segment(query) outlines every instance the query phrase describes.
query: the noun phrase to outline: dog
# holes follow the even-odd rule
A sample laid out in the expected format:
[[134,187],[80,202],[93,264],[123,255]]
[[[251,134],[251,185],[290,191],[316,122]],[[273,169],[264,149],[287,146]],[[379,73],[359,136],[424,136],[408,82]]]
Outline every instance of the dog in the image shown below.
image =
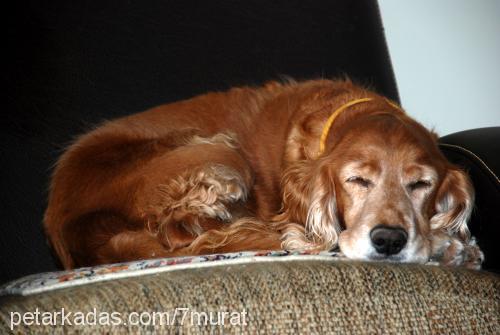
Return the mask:
[[396,103],[348,80],[322,80],[270,82],[261,87],[242,87],[223,92],[213,92],[186,100],[156,107],[144,112],[107,122],[77,139],[58,160],[52,176],[48,205],[44,218],[45,230],[64,268],[69,268],[150,258],[250,250],[330,250],[338,247],[347,258],[360,260],[417,263],[437,262],[444,265],[479,269],[484,256],[466,226],[474,204],[474,192],[466,173],[449,163],[438,149],[437,136],[409,117]]

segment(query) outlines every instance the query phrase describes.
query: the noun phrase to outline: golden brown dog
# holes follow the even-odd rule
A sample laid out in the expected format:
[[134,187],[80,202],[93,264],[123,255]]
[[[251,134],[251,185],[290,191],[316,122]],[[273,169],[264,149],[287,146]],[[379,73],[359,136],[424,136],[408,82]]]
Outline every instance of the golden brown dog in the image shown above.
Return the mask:
[[144,112],[109,122],[82,136],[62,155],[55,168],[45,220],[45,228],[65,268],[156,257],[261,249],[331,249],[337,247],[348,257],[353,259],[424,263],[434,258],[445,264],[479,268],[483,255],[469,234],[467,223],[473,204],[473,190],[466,174],[450,164],[438,150],[435,135],[410,118],[396,105],[383,97],[346,81],[315,80],[299,83],[270,83],[260,88],[237,88],[221,93],[211,93],[183,101],[157,107]]

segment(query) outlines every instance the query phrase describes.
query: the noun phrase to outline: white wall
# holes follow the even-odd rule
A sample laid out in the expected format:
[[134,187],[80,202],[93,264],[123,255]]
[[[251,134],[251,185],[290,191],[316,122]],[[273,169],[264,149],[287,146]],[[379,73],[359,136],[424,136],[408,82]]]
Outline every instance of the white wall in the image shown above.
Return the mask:
[[386,36],[402,103],[408,113],[428,127],[433,128],[441,135],[467,129],[492,126],[500,126],[500,0],[378,0],[385,29]]

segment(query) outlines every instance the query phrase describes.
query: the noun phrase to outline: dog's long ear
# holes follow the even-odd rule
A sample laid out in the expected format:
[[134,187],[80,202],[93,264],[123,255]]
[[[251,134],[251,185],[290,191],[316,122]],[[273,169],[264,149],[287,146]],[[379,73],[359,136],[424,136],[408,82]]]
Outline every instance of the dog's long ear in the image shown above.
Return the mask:
[[474,190],[467,174],[456,168],[450,167],[438,191],[435,206],[436,214],[430,219],[431,229],[440,229],[454,235],[458,235],[462,240],[467,241],[470,239],[470,233],[467,224],[473,208],[474,200]]
[[337,245],[340,228],[337,216],[334,180],[332,173],[326,166],[320,166],[314,161],[304,160],[293,163],[286,171],[282,180],[283,205],[282,212],[274,220],[285,225],[283,241],[283,248],[288,249],[313,248],[328,250]]

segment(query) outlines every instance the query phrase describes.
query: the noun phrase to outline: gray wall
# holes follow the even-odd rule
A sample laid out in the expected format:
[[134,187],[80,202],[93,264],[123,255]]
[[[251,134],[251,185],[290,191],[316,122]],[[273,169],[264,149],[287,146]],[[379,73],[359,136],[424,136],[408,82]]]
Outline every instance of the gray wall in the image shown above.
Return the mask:
[[500,0],[379,0],[387,40],[403,106],[408,113],[428,127],[433,128],[441,135],[472,128],[500,125]]

